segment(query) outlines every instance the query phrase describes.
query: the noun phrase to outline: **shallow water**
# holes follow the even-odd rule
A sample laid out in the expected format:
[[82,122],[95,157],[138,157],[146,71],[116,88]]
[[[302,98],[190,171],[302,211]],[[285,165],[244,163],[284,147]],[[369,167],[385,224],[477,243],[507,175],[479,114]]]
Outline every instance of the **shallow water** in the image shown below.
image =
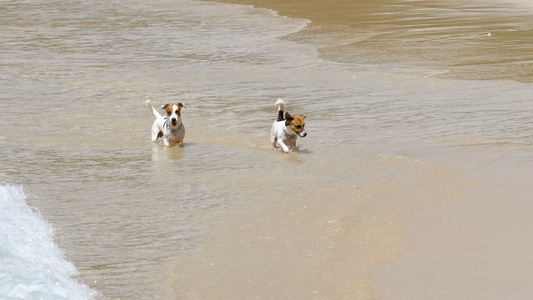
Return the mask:
[[[449,227],[450,233],[462,227],[446,224],[447,214],[464,214],[482,229],[468,237],[474,241],[496,221],[507,224],[499,237],[516,228],[508,219],[521,218],[523,226],[531,226],[520,213],[530,211],[526,200],[532,190],[527,178],[532,166],[531,60],[528,48],[531,11],[519,6],[489,2],[466,6],[458,2],[406,1],[392,7],[388,1],[358,2],[357,6],[319,18],[326,9],[313,2],[272,2],[274,11],[246,6],[194,1],[73,1],[27,1],[0,4],[2,53],[0,57],[2,89],[0,105],[0,181],[23,186],[29,204],[38,209],[55,230],[55,242],[80,275],[74,279],[100,293],[102,299],[199,299],[233,298],[322,299],[371,299],[395,294],[409,266],[420,266],[421,261],[409,256],[422,250],[450,263],[456,258],[445,243],[438,251],[421,247],[433,231],[419,229]],[[182,114],[186,130],[184,146],[167,148],[149,141],[153,116],[143,103],[150,98],[156,107],[164,103],[184,102]],[[284,97],[289,112],[306,114],[308,137],[298,140],[299,150],[285,155],[271,148],[269,130],[276,116],[275,100]],[[487,252],[487,258],[503,269],[509,252]],[[489,218],[475,209],[490,193]],[[511,201],[517,210],[500,220],[497,212]],[[477,254],[485,249],[462,244],[464,253]],[[452,296],[464,295],[466,288],[457,284],[450,292]],[[434,278],[454,278],[454,270],[445,270]],[[531,245],[528,240],[510,240],[508,245]],[[482,282],[471,279],[469,286],[483,289]],[[507,275],[510,281],[523,277],[519,272]],[[13,279],[9,270],[2,270],[4,278]],[[430,289],[412,287],[421,295]],[[429,279],[422,267],[417,276]],[[473,279],[483,269],[468,272]],[[474,58],[495,63],[473,63]],[[407,52],[415,43],[418,53]],[[433,215],[431,226],[423,219]],[[346,2],[330,2],[343,8]]]

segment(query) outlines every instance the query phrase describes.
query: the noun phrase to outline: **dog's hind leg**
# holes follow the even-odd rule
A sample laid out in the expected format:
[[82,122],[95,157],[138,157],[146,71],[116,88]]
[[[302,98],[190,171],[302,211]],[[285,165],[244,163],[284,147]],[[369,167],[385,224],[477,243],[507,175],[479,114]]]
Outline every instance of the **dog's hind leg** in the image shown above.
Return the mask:
[[277,138],[274,136],[271,137],[271,142],[274,148],[278,148],[277,142]]
[[163,137],[163,132],[161,132],[157,123],[157,122],[158,121],[154,122],[151,132],[151,140],[152,142],[156,142],[159,138]]

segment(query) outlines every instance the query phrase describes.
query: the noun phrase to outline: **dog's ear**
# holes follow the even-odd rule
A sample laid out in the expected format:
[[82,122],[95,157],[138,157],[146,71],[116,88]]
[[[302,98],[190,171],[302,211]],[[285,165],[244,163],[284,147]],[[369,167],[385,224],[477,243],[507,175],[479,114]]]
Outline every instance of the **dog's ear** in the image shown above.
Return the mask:
[[287,112],[285,114],[285,124],[287,127],[294,118]]
[[176,105],[181,109],[182,108],[186,108],[186,106],[182,103],[177,103]]
[[285,119],[288,120],[293,120],[294,119],[287,111],[285,114]]
[[306,115],[301,115],[301,116],[304,120],[306,117]]
[[171,104],[165,104],[161,106],[161,109],[166,110],[166,108]]

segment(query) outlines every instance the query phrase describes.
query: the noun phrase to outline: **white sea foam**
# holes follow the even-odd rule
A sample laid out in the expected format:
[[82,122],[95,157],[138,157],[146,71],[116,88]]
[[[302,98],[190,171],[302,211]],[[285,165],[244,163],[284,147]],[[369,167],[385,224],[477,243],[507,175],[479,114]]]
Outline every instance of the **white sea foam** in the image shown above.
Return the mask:
[[73,264],[65,259],[61,250],[54,242],[54,233],[51,224],[47,223],[39,212],[27,205],[25,195],[21,186],[5,185],[0,185],[0,299],[7,299],[92,299],[98,294],[87,286],[76,281],[73,277],[77,275],[77,271]]

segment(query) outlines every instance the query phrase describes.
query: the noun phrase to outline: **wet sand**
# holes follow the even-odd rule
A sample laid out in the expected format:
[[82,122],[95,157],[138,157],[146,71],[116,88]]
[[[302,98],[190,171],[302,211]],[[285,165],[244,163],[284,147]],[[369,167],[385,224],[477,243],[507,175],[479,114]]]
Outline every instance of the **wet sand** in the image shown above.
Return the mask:
[[413,247],[398,259],[382,267],[377,273],[379,287],[376,292],[378,298],[386,300],[409,299],[415,300],[432,299],[526,299],[533,293],[533,287],[530,283],[530,271],[533,267],[533,257],[530,252],[533,242],[533,224],[530,217],[533,206],[531,202],[532,189],[531,180],[531,159],[526,159],[527,165],[518,165],[507,160],[512,157],[505,157],[499,163],[480,166],[471,169],[472,186],[450,201],[440,203],[424,211],[410,222],[408,228]]
[[[383,266],[398,258],[411,247],[405,221],[436,204],[449,201],[472,185],[452,168],[395,157],[381,157],[377,166],[373,161],[371,169],[377,168],[385,174],[403,174],[403,180],[398,180],[396,176],[384,178],[369,185],[315,184],[298,188],[280,185],[280,181],[272,178],[253,190],[266,189],[270,201],[254,201],[253,191],[247,192],[243,191],[244,197],[253,203],[242,209],[230,211],[211,231],[205,249],[190,257],[182,257],[171,264],[167,272],[173,274],[161,283],[163,287],[174,287],[163,298],[205,299],[359,299],[363,300],[376,299],[376,294],[382,287],[388,287],[388,280],[382,282],[374,275]],[[352,168],[368,170],[370,166],[363,163]],[[296,176],[290,171],[287,176]]]

